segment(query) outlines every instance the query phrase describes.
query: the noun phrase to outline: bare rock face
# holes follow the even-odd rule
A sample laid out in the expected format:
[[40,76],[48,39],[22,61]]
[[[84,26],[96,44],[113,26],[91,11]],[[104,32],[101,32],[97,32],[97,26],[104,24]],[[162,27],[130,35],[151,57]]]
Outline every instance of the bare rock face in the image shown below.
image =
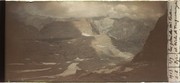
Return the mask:
[[81,36],[81,34],[79,30],[75,28],[75,27],[71,22],[67,22],[59,21],[57,22],[53,22],[48,24],[44,26],[45,27],[40,30],[41,38],[47,38],[45,39],[52,38],[73,38]]
[[140,52],[149,34],[150,30],[151,30],[155,27],[153,27],[145,24],[152,23],[152,25],[156,25],[151,22],[147,22],[149,21],[144,20],[144,22],[140,20],[134,20],[127,17],[123,17],[125,18],[117,19],[113,19],[115,20],[114,25],[114,26],[111,31],[110,30],[108,34],[111,38],[114,46],[115,46],[120,50],[124,52],[128,51],[129,52],[130,52],[135,55],[139,52]]
[[133,61],[137,62],[142,61],[146,61],[155,63],[159,62],[161,63],[165,63],[166,65],[167,45],[167,21],[166,17],[168,16],[165,15],[161,17],[158,21],[155,28],[153,28],[155,29],[151,31],[149,36],[144,46],[142,51],[138,54],[137,55],[134,59]]
[[[17,40],[18,39],[34,39],[38,37],[38,33],[39,33],[38,29],[32,26],[28,25],[26,25],[20,21],[19,20],[17,17],[14,17],[18,14],[11,13],[10,14],[6,14],[6,34],[7,38],[13,39],[11,38],[13,38]],[[12,37],[7,37],[10,36]]]
[[137,79],[135,80],[142,78],[149,78],[145,80],[158,81],[166,81],[167,79],[167,15],[163,15],[158,21],[155,28],[151,31],[149,36],[144,46],[142,51],[137,54],[132,61],[134,63],[145,63],[149,64],[149,65],[138,70],[134,71],[135,73],[140,72],[144,77],[139,76],[139,77],[132,76],[132,78]]

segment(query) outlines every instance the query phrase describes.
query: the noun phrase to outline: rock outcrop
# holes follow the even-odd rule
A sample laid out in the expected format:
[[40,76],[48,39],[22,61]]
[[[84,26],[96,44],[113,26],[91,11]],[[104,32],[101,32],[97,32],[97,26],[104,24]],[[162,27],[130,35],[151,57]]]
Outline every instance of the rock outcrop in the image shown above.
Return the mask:
[[40,32],[41,38],[47,39],[58,38],[76,38],[80,36],[81,36],[81,32],[75,28],[75,27],[71,22],[67,22],[59,21],[58,22],[54,21],[54,22],[48,24],[44,26],[45,27],[41,29]]
[[155,28],[153,28],[155,29],[151,31],[149,36],[144,46],[142,51],[139,53],[137,55],[134,59],[133,62],[145,61],[155,63],[164,63],[166,64],[167,47],[167,18],[166,20],[167,16],[165,15],[161,17],[158,21]]
[[143,78],[147,80],[145,81],[167,81],[167,16],[166,14],[160,18],[157,23],[154,29],[151,31],[149,36],[143,48],[143,50],[136,55],[133,60],[132,63],[143,63],[150,64],[147,66],[142,68],[135,71],[139,76],[130,76],[135,80],[139,80]]

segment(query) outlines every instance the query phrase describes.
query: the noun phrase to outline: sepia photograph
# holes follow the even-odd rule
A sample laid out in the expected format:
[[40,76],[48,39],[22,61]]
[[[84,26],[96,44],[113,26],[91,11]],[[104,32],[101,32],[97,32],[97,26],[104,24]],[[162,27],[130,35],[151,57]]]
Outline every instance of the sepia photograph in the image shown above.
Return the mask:
[[164,82],[168,81],[167,72],[167,26],[168,28],[167,19],[167,1],[86,1],[46,1],[42,2],[38,1],[32,2],[13,2],[10,1],[6,2],[5,23],[5,81],[49,81],[72,82],[114,82],[137,81],[135,82],[144,81],[158,81],[156,82],[164,81]]

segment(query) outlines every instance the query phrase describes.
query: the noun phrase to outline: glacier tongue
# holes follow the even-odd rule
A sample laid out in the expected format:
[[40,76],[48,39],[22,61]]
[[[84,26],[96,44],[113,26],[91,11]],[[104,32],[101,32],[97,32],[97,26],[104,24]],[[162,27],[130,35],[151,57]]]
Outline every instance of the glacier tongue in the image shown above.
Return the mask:
[[[109,36],[108,32],[110,31],[113,26],[114,20],[110,18],[104,18],[99,20],[87,19],[81,19],[77,21],[74,21],[73,23],[79,30],[83,36],[89,37],[90,36],[95,38],[91,43],[91,47],[93,47],[98,54],[100,56],[115,57],[119,57],[123,59],[124,60],[129,61],[133,58],[133,54],[126,52],[122,52],[113,45],[110,37]],[[98,29],[99,34],[98,34],[94,32],[93,33],[93,29],[94,27],[97,31]],[[93,24],[94,26],[91,25]]]
[[92,41],[91,45],[96,51],[98,54],[99,55],[106,55],[112,57],[119,57],[128,61],[130,61],[132,59],[133,55],[133,54],[125,52],[122,52],[113,45],[110,37],[105,34],[102,34],[94,36],[96,38]]

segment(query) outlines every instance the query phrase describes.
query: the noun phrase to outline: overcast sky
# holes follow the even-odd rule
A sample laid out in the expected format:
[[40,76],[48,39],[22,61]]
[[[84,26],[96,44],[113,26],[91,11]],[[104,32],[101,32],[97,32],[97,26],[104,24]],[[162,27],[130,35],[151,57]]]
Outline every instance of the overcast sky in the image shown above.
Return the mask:
[[13,10],[15,9],[17,13],[26,13],[34,15],[38,15],[55,17],[59,18],[63,17],[66,18],[70,17],[75,18],[88,17],[92,17],[107,16],[113,18],[121,18],[126,16],[135,19],[144,19],[149,18],[154,19],[158,17],[164,13],[164,7],[161,2],[47,2],[32,2],[34,3],[29,3],[16,5],[12,6]]

